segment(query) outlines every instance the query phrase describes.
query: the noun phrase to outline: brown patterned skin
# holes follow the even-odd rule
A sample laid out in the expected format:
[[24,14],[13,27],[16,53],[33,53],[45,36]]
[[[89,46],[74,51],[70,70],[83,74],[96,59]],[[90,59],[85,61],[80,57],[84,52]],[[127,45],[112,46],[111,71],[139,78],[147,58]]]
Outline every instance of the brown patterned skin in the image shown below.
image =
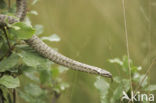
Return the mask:
[[71,59],[57,52],[51,48],[42,41],[36,36],[35,35],[30,39],[25,41],[38,52],[43,56],[58,64],[62,65],[66,67],[70,68],[74,70],[83,71],[81,72],[86,72],[94,74],[96,74],[107,77],[111,77],[111,74],[105,70],[102,69],[94,66],[92,66],[82,63],[79,62]]
[[19,21],[23,21],[26,15],[27,9],[27,0],[16,0],[16,6],[17,8],[16,13],[16,17],[17,17],[21,20]]
[[[34,49],[40,54],[46,58],[47,58],[52,61],[60,65],[62,65],[71,69],[75,70],[89,73],[94,74],[100,75],[105,77],[112,78],[112,74],[109,72],[103,69],[93,66],[82,63],[71,59],[57,52],[51,48],[37,37],[35,34],[34,36],[31,36],[33,37],[27,40],[25,40],[28,45]],[[5,15],[1,15],[0,13],[0,23],[5,23],[6,18],[8,18],[8,23],[10,23],[10,24],[24,20],[24,18],[26,14],[26,0],[16,0],[17,5],[17,9],[16,16],[17,18]],[[19,20],[17,19],[18,17],[19,19]]]

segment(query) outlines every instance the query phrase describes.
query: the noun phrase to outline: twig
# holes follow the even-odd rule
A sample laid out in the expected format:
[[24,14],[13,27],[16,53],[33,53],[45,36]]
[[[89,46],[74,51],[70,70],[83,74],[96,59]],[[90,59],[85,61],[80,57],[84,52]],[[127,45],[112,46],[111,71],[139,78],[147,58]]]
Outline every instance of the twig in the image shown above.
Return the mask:
[[146,78],[148,74],[155,62],[155,60],[154,60],[149,67],[146,72],[144,77],[139,84],[139,85],[135,91],[137,91],[139,89]]
[[13,89],[13,103],[16,103],[16,89]]
[[11,48],[5,55],[0,58],[0,62],[1,61],[6,57],[8,57],[13,53],[9,51],[12,50],[10,51],[14,50],[15,46],[19,44],[17,43],[15,44],[11,47]]
[[60,97],[60,93],[59,95],[58,93],[54,91],[54,95],[52,99],[52,103],[56,103],[57,99]]
[[8,9],[12,8],[11,7],[11,0],[8,0]]
[[[124,26],[126,39],[126,45],[127,49],[128,61],[129,75],[130,81],[131,91],[133,91],[132,80],[131,73],[130,60],[129,46],[128,40],[128,36],[127,23],[126,16],[126,12],[125,8],[126,10],[125,5],[125,0],[122,0],[123,11],[124,21]],[[132,100],[132,95],[131,98]],[[131,102],[133,103],[133,101]]]
[[4,33],[5,37],[7,41],[8,46],[11,53],[11,47],[7,33],[5,27],[2,28],[2,29]]
[[5,99],[3,95],[3,92],[0,88],[0,103],[4,103]]

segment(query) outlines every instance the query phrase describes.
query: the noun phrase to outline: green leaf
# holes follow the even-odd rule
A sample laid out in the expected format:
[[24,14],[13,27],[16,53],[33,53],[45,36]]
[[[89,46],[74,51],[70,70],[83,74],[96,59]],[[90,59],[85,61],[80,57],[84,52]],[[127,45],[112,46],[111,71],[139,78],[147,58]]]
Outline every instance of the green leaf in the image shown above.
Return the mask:
[[147,87],[147,90],[150,91],[156,91],[156,85],[151,85]]
[[24,91],[23,89],[21,90],[18,89],[19,96],[29,103],[49,103],[47,102],[46,102],[50,95],[51,94],[46,94],[48,93],[47,90],[41,89],[39,85],[30,83],[29,84],[24,86]]
[[32,5],[34,5],[40,0],[33,0]]
[[135,82],[139,83],[141,78],[139,77],[141,77],[140,73],[137,72],[133,74],[133,78],[132,78]]
[[[34,82],[39,82],[39,79],[36,75],[37,73],[33,71],[30,72],[26,72],[23,74],[31,80],[36,81]],[[34,68],[30,68],[33,69],[34,71]],[[22,69],[23,69],[23,68],[22,67]]]
[[112,63],[116,63],[122,66],[123,64],[123,63],[120,59],[116,58],[114,59],[110,59],[109,62]]
[[25,93],[21,91],[18,91],[19,96],[25,100],[26,101],[30,103],[32,103],[32,97],[28,94]]
[[54,86],[53,90],[59,94],[64,91],[68,88],[70,87],[68,83],[63,82],[60,80],[58,80],[58,82],[59,84]]
[[123,71],[126,71],[124,72],[129,73],[129,69],[127,68],[129,68],[128,63],[128,58],[129,57],[125,56],[123,58],[123,63],[122,68],[123,66]]
[[122,86],[119,85],[115,90],[114,89],[113,95],[111,99],[111,103],[119,103],[120,101],[120,99],[122,96],[123,89]]
[[[139,79],[140,79],[139,83],[142,83],[141,86],[144,87],[148,85],[148,75],[147,77],[144,73],[143,75],[140,75]],[[143,80],[143,81],[142,82],[142,80]]]
[[128,79],[122,79],[121,81],[123,82],[118,85],[122,86],[122,87],[125,92],[129,92],[127,91],[130,90],[130,80]]
[[34,84],[30,84],[26,86],[25,87],[24,89],[26,93],[30,95],[35,97],[40,96],[43,92],[43,91],[38,85]]
[[38,12],[34,10],[30,10],[32,11],[28,12],[34,15],[38,15]]
[[30,19],[27,17],[26,17],[24,22],[26,25],[31,27],[32,25]]
[[46,94],[39,96],[35,97],[26,92],[28,90],[24,90],[26,91],[24,92],[20,90],[18,92],[19,96],[25,100],[26,102],[31,103],[46,103],[45,100],[45,99],[47,95],[48,94]]
[[110,86],[108,82],[106,81],[105,80],[105,79],[98,76],[96,82],[94,84],[96,88],[100,91],[101,99],[101,103],[109,103],[107,99],[107,97],[109,90]]
[[14,78],[11,76],[6,76],[6,75],[0,78],[0,84],[8,88],[15,88],[20,86],[19,78]]
[[15,66],[20,62],[20,57],[18,55],[14,54],[12,54],[12,55],[5,59],[0,62],[0,72],[3,72],[7,70],[11,69]]
[[1,31],[0,34],[0,50],[3,45],[3,39],[1,35]]
[[34,33],[37,35],[39,35],[43,33],[43,26],[41,25],[35,25],[36,32]]
[[69,88],[69,84],[68,84],[64,82],[60,84],[60,88],[62,92],[63,91],[68,88]]
[[20,52],[22,53],[18,53],[20,57],[21,57],[24,63],[28,66],[32,67],[36,67],[41,64],[40,63],[39,61],[42,61],[39,59],[42,59],[37,57],[39,56],[35,53],[28,52],[24,51]]
[[138,71],[138,67],[137,67],[133,65],[131,65],[131,72],[134,73]]
[[6,100],[5,103],[9,103],[8,98],[7,100],[8,97],[9,89],[1,85],[0,88],[3,94],[3,96],[5,99]]
[[117,76],[112,79],[117,83],[121,83],[122,79],[119,77]]
[[51,77],[51,71],[47,70],[41,70],[40,73],[40,80],[42,84],[46,83],[46,82],[51,84],[51,79],[52,75]]
[[5,43],[4,39],[0,42],[2,42],[2,45],[0,49],[0,57],[4,56],[4,54],[5,56],[8,51],[8,46],[6,42]]
[[40,39],[45,40],[46,40],[54,42],[59,42],[61,40],[59,36],[57,34],[53,34],[48,37],[43,37]]
[[27,49],[27,47],[25,48],[19,53],[18,54],[22,59],[25,65],[26,64],[28,66],[36,68],[44,69],[45,68],[46,69],[50,67],[51,66],[51,62],[47,59],[43,57],[37,53],[33,50],[28,47]]
[[52,68],[51,72],[52,70],[52,77],[55,78],[59,75],[59,71],[58,68]]
[[29,26],[22,22],[17,22],[19,23],[15,23],[10,26],[13,28],[9,29],[9,32],[14,35],[19,39],[28,39],[32,37],[35,33],[35,29],[34,29],[30,26]]
[[0,9],[3,9],[7,7],[7,5],[4,0],[1,0],[0,3]]
[[59,73],[62,73],[68,70],[69,69],[63,66],[58,66]]

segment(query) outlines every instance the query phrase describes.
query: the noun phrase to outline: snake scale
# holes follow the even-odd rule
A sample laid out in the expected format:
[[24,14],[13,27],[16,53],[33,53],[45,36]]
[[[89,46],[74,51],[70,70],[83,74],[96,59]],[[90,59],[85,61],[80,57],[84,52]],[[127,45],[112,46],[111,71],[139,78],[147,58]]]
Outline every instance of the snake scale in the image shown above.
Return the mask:
[[[69,58],[59,53],[51,48],[37,37],[36,35],[33,35],[32,38],[31,38],[27,40],[24,41],[37,52],[44,57],[47,58],[55,63],[56,63],[77,71],[87,72],[92,74],[96,74],[102,76],[110,78],[112,78],[112,74],[109,72],[103,69],[93,66],[82,63]],[[27,4],[27,0],[16,0],[16,4],[17,8],[15,16],[17,17],[11,16],[0,14],[0,24],[4,24],[6,19],[7,19],[9,24],[14,24],[12,23],[23,21],[26,15]]]

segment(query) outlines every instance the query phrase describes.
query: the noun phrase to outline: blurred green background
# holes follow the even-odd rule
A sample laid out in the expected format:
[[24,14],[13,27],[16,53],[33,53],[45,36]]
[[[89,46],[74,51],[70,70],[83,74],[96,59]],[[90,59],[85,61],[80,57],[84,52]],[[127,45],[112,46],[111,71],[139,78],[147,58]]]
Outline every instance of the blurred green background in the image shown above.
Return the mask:
[[[33,25],[38,24],[43,24],[44,28],[44,34],[40,36],[47,36],[56,33],[61,39],[61,41],[57,43],[53,43],[47,42],[52,47],[58,48],[59,52],[69,57],[74,59],[88,64],[97,66],[109,70],[114,76],[119,75],[120,69],[118,66],[113,65],[108,62],[109,59],[116,58],[120,58],[127,54],[126,47],[126,41],[124,27],[124,20],[123,15],[122,0],[39,0],[39,2],[34,6],[29,5],[29,9],[38,11],[39,16],[31,16],[31,18]],[[152,0],[125,0],[126,14],[127,25],[129,45],[130,58],[134,61],[135,64],[143,67],[142,73],[145,73],[147,69],[152,62],[156,55],[156,35],[156,31],[155,27],[156,23],[156,1]],[[65,92],[61,96],[58,103],[100,103],[100,98],[98,92],[93,85],[95,80],[96,76],[85,73],[81,73],[76,71],[69,70],[66,74],[63,75],[64,80],[70,84],[70,88]],[[151,69],[150,75],[151,79],[151,85],[156,83],[155,77],[156,69],[155,70],[156,64]]]

